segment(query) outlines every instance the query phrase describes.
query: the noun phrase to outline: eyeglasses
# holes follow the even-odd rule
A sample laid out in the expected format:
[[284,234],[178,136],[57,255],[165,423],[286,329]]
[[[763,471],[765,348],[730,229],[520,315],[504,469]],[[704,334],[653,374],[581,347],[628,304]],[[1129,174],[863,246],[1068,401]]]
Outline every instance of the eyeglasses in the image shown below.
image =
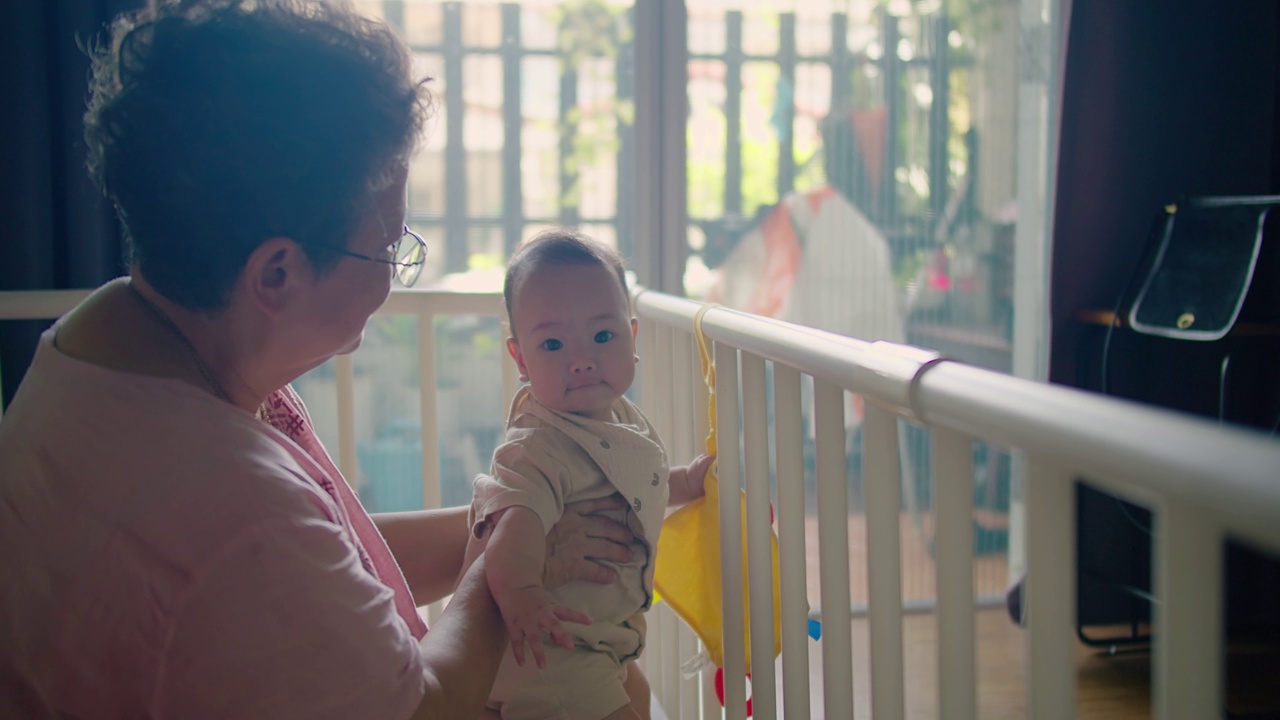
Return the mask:
[[[350,257],[394,266],[396,278],[403,287],[412,287],[421,274],[427,251],[427,246],[423,237],[405,225],[401,236],[389,248],[390,259],[369,256],[344,249],[327,246],[315,246]],[[412,242],[406,242],[407,238]]]

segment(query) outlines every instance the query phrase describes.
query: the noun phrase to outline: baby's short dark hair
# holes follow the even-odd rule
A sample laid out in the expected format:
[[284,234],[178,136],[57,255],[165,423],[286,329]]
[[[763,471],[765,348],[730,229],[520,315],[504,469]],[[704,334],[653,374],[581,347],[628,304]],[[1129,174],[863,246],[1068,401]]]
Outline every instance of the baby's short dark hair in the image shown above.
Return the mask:
[[613,271],[617,277],[625,297],[631,302],[624,264],[620,255],[612,249],[571,228],[554,228],[540,233],[518,248],[509,261],[504,281],[503,291],[509,323],[514,335],[513,297],[520,283],[537,268],[546,266],[595,265]]

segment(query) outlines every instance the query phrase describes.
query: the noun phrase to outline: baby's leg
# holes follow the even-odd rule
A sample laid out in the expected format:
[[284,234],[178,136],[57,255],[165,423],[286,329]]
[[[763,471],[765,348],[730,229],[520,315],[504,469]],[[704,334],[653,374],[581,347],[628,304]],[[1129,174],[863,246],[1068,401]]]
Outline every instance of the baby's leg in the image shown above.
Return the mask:
[[631,706],[627,705],[608,715],[604,720],[643,720],[640,714]]
[[630,699],[630,706],[642,720],[650,720],[651,714],[650,706],[651,698],[651,689],[647,679],[636,662],[630,661],[625,664],[626,676],[624,687]]

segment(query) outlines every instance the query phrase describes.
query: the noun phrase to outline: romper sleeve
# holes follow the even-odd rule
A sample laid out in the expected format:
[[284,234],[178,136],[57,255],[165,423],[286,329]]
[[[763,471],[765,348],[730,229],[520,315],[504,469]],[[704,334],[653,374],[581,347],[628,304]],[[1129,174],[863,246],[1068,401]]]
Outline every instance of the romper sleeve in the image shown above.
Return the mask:
[[475,481],[471,512],[473,521],[472,533],[477,537],[482,537],[489,531],[492,515],[512,506],[521,506],[532,510],[541,520],[544,532],[548,532],[561,516],[570,490],[568,469],[555,457],[553,429],[548,428],[512,430],[508,435],[508,440],[495,451],[491,474],[478,476]]
[[340,526],[314,517],[263,521],[240,532],[219,555],[198,571],[174,606],[170,634],[152,704],[154,717],[195,720],[243,717],[356,718],[408,719],[421,701],[425,688],[423,663],[417,642],[394,606],[393,593],[365,570]]

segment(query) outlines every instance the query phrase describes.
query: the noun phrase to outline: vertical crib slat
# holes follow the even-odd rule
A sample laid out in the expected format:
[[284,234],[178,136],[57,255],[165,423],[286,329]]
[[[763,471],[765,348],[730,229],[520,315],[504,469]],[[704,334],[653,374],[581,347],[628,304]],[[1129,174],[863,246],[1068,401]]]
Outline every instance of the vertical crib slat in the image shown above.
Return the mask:
[[807,590],[804,480],[802,441],[800,373],[792,368],[775,363],[774,368],[774,413],[776,448],[777,502],[777,523],[779,539],[779,566],[781,593],[783,714],[785,718],[810,718],[809,670],[807,622],[809,608]]
[[740,503],[740,450],[738,412],[739,404],[737,349],[715,341],[713,348],[716,376],[719,486],[720,490],[719,515],[720,523],[722,601],[723,630],[722,635],[725,707],[728,720],[745,719],[745,652],[743,596],[743,581]]
[[936,556],[938,639],[939,705],[942,720],[971,720],[976,717],[975,639],[974,620],[973,544],[974,540],[973,519],[972,439],[954,430],[939,427],[932,430],[933,447],[932,452],[935,495],[934,510],[936,521],[934,544]]
[[1024,587],[1027,624],[1028,690],[1029,716],[1037,719],[1074,718],[1076,713],[1075,660],[1075,639],[1072,628],[1075,619],[1074,512],[1074,478],[1072,472],[1041,456],[1030,456],[1028,460],[1027,503],[1027,575]]
[[1172,720],[1222,717],[1224,712],[1223,597],[1223,535],[1215,519],[1191,504],[1170,499],[1160,505],[1154,519],[1155,580],[1158,600],[1154,605],[1154,643],[1153,704],[1156,717]]
[[358,465],[355,434],[354,402],[354,362],[352,354],[334,356],[336,401],[338,418],[339,446],[338,465],[347,482],[358,491]]
[[663,648],[662,659],[663,690],[662,701],[663,709],[671,720],[681,720],[680,705],[680,690],[681,682],[679,649],[679,619],[667,606],[662,613],[661,631]]
[[418,339],[418,353],[421,425],[423,502],[424,508],[431,509],[441,507],[440,469],[438,462],[431,461],[439,457],[439,427],[435,345],[434,314],[429,305],[424,304],[416,319]]
[[774,663],[774,624],[772,552],[772,528],[770,524],[769,455],[768,418],[765,360],[745,351],[742,355],[742,378],[747,535],[749,569],[750,633],[752,653],[751,680],[754,717],[758,720],[772,720],[776,715],[776,683]]
[[652,692],[665,711],[670,705],[666,684],[668,676],[665,670],[671,660],[671,652],[666,643],[666,634],[662,631],[671,614],[668,607],[661,611],[648,614],[648,642],[653,655],[649,667],[651,673],[647,675]]
[[865,502],[867,532],[870,657],[872,716],[881,720],[899,720],[906,714],[904,706],[900,529],[900,502],[898,420],[896,415],[872,403],[866,403],[863,429]]
[[822,640],[824,716],[828,718],[853,718],[852,640],[849,557],[847,468],[845,450],[844,406],[843,393],[839,387],[814,378],[814,409],[822,621],[824,626]]
[[[699,698],[699,687],[697,675],[686,679],[682,674],[678,697],[679,717],[688,720],[696,720],[700,717]],[[700,650],[697,636],[682,620],[678,624],[677,647],[677,663],[682,667],[685,661],[696,656]]]
[[[688,361],[695,380],[692,394],[694,410],[693,417],[697,452],[702,452],[705,447],[705,441],[710,429],[709,389],[704,381],[700,354],[692,349]],[[717,719],[723,717],[723,710],[716,696],[714,685],[714,668],[700,672],[695,681],[699,691],[701,714],[693,716],[708,720]],[[704,650],[703,644],[698,640],[697,645],[699,653]]]

